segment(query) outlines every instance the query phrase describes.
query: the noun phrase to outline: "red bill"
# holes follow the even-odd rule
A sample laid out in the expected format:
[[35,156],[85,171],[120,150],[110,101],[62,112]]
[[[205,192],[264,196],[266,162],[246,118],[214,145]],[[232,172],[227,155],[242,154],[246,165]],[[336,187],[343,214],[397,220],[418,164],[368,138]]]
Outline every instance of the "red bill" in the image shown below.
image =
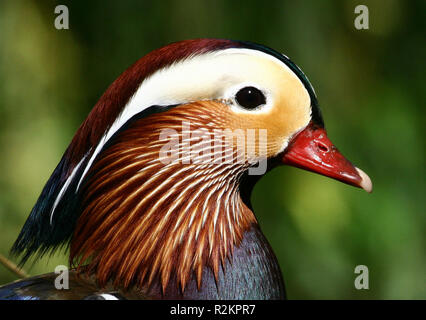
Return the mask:
[[342,155],[329,139],[324,128],[320,128],[311,122],[305,129],[297,134],[290,142],[285,152],[282,157],[282,163],[293,166],[320,174],[340,181],[363,189],[368,192],[372,192],[372,182],[368,175],[360,169],[356,167]]

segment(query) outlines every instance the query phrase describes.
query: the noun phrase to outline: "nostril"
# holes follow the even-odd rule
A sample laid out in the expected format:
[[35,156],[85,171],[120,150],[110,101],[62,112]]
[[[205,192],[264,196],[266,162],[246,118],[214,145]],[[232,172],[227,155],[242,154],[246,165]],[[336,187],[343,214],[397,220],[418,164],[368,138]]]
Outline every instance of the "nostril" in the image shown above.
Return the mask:
[[325,144],[321,142],[317,142],[317,147],[323,152],[328,152],[329,150],[329,149]]

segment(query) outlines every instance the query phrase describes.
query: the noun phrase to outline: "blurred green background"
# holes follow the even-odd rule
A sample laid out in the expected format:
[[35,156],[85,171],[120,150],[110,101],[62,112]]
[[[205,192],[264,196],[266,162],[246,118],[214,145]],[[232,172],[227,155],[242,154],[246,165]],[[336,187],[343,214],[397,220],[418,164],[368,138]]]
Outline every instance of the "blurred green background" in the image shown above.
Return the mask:
[[[316,89],[330,138],[350,160],[369,174],[374,184],[374,192],[370,194],[327,178],[293,168],[284,167],[273,170],[256,185],[253,196],[254,208],[263,229],[278,257],[286,282],[288,297],[294,299],[426,299],[425,138],[425,23],[426,1],[368,1],[370,30],[354,29],[354,8],[360,1],[178,1],[80,1],[0,1],[0,253],[6,256],[44,185],[80,124],[109,84],[132,63],[149,51],[178,40],[203,37],[239,39],[262,43],[286,54],[303,69]],[[66,252],[25,265],[31,275],[53,271],[57,264],[66,264]],[[59,4],[67,4],[70,16],[70,30],[54,29],[54,7]],[[370,290],[354,289],[354,267],[361,264],[369,266]],[[0,265],[0,284],[15,280],[16,276]]]

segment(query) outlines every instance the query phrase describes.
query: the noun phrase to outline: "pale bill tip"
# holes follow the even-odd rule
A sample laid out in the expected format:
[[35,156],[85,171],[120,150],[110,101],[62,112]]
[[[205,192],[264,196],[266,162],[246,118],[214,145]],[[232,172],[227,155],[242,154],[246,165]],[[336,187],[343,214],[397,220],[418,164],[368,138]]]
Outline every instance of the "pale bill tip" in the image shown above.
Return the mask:
[[373,187],[372,182],[370,178],[365,172],[360,169],[356,167],[356,169],[362,180],[361,181],[360,185],[363,189],[369,193],[371,193]]

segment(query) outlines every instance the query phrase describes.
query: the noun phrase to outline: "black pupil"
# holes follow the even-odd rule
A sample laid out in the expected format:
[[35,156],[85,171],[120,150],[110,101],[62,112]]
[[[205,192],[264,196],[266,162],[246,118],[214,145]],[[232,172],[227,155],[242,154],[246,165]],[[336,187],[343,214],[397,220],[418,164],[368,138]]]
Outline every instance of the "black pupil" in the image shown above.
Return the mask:
[[254,87],[245,87],[238,91],[236,95],[236,101],[243,107],[248,109],[252,109],[258,107],[258,106],[266,103],[265,97],[263,93],[258,89]]

